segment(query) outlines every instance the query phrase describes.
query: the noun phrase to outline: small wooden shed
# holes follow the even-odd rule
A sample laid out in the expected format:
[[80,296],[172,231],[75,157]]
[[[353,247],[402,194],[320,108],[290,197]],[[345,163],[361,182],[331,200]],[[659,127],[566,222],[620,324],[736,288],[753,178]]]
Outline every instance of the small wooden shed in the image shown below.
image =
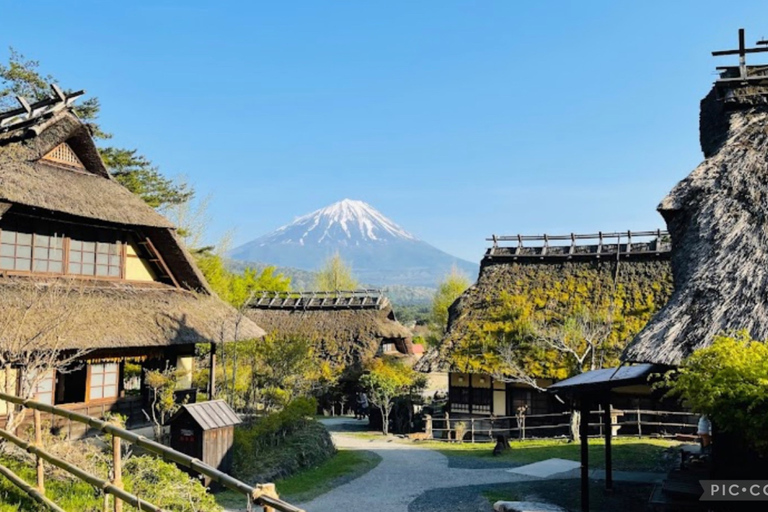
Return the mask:
[[[223,472],[230,473],[232,468],[233,458],[234,426],[241,423],[239,417],[224,400],[214,400],[205,402],[183,405],[170,422],[171,434],[171,448],[201,460],[205,463]],[[206,478],[206,486],[210,483]]]

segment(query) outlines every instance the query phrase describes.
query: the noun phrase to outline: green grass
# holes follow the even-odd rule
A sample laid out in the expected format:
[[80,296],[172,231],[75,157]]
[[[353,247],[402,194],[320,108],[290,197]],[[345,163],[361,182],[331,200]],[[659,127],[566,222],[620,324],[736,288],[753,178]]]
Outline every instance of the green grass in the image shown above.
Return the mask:
[[[63,508],[68,511],[98,512],[102,510],[102,501],[91,485],[78,481],[46,478],[46,495]],[[0,512],[38,511],[43,509],[23,492],[2,476],[0,476]],[[34,486],[36,479],[36,473],[33,467],[20,461],[14,457],[0,456],[0,463]]]
[[[377,466],[381,460],[380,456],[372,452],[366,451],[340,450],[333,457],[316,467],[303,470],[289,477],[275,481],[277,490],[281,498],[292,503],[305,502],[329,491],[336,487],[361,476]],[[223,507],[243,507],[243,496],[232,491],[226,491],[215,494],[217,502]]]
[[[580,445],[562,440],[539,440],[510,441],[511,449],[496,457],[492,454],[494,443],[449,443],[434,441],[419,443],[425,446],[437,450],[449,456],[475,457],[500,461],[508,461],[517,465],[522,465],[553,458],[580,461]],[[667,465],[664,453],[670,447],[678,446],[680,442],[650,438],[618,438],[613,440],[612,460],[614,470],[633,471],[663,471]],[[604,440],[592,439],[589,443],[589,464],[591,468],[604,468]]]
[[[577,478],[568,480],[554,480],[513,483],[495,486],[482,494],[492,504],[499,500],[508,501],[534,501],[545,502],[558,505],[570,511],[575,512],[580,511],[580,482]],[[607,494],[604,490],[604,482],[590,482],[590,510],[597,512],[646,512],[648,505],[648,500],[652,491],[653,485],[649,484],[638,484],[614,483],[614,492]]]
[[367,451],[339,450],[334,457],[317,467],[310,469],[276,482],[277,489],[279,494],[288,498],[293,501],[300,502],[308,501],[338,486],[361,476],[377,466],[381,461],[381,457],[373,452]]

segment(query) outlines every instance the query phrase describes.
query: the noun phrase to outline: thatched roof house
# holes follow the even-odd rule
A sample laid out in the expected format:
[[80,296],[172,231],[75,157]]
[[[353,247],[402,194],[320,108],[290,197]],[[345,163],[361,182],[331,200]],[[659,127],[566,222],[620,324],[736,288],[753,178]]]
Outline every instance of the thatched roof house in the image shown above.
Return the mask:
[[[649,318],[651,313],[641,302],[645,301],[655,309],[664,304],[671,292],[671,277],[669,264],[670,246],[664,240],[666,233],[656,231],[637,233],[606,233],[590,235],[493,237],[494,245],[488,249],[482,261],[477,282],[464,292],[450,308],[447,330],[439,349],[429,351],[417,366],[423,371],[437,370],[468,371],[452,355],[462,341],[471,336],[477,324],[486,320],[505,294],[523,296],[535,308],[542,309],[556,302],[556,306],[569,306],[574,299],[588,305],[604,302],[618,290],[625,298],[620,305],[627,314],[637,309]],[[635,333],[626,332],[625,337]]]
[[728,80],[739,69],[727,68],[708,95],[701,102],[700,141],[705,160],[661,201],[658,210],[666,221],[672,241],[672,269],[676,288],[669,301],[638,335],[623,355],[626,361],[675,365],[695,350],[710,345],[715,335],[728,331],[746,329],[754,339],[768,340],[768,267],[765,262],[768,239],[768,81],[764,66],[749,69],[749,80]]
[[[69,108],[77,94],[68,96],[55,87],[52,97],[30,105],[22,99],[22,108],[0,114],[0,350],[8,354],[52,349],[63,354],[79,351],[86,365],[80,371],[50,374],[42,396],[53,403],[118,402],[123,393],[121,375],[126,358],[149,361],[149,365],[162,367],[168,362],[190,369],[195,344],[232,340],[239,314],[216,297],[176,234],[170,222],[113,179],[105,167],[87,128]],[[249,319],[239,325],[240,339],[260,337],[265,332]]]
[[340,292],[266,293],[254,299],[246,312],[246,316],[261,326],[269,333],[281,337],[302,337],[316,342],[323,356],[332,361],[342,363],[347,366],[360,364],[379,354],[399,355],[413,355],[412,333],[396,320],[392,307],[388,299],[378,291],[362,290],[360,291]]
[[[498,360],[491,343],[486,345],[483,337],[506,321],[501,316],[512,306],[505,305],[511,296],[523,307],[566,317],[578,306],[596,310],[613,308],[616,326],[611,333],[613,352],[607,350],[603,357],[616,359],[627,342],[671,295],[672,283],[669,262],[670,248],[663,231],[627,233],[600,233],[591,235],[492,237],[493,246],[488,249],[481,263],[479,279],[450,306],[447,331],[438,348],[430,349],[415,367],[422,371],[450,371],[449,396],[452,410],[477,414],[513,415],[519,405],[528,405],[533,413],[549,412],[550,398],[531,392],[529,387],[493,379],[490,375],[503,374],[496,365]],[[539,386],[545,386],[554,379],[565,377],[561,359],[537,361]]]

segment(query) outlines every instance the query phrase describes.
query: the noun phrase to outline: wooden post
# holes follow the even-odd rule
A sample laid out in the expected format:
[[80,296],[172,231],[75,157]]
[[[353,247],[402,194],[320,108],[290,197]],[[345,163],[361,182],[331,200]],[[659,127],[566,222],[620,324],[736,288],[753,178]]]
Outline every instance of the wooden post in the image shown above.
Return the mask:
[[611,491],[613,490],[612,472],[612,441],[613,431],[610,396],[608,392],[604,400],[605,406],[603,413],[603,423],[605,431],[605,486],[606,490]]
[[475,421],[474,417],[472,418],[471,419],[471,443],[474,444],[475,442]]
[[216,390],[215,376],[216,372],[216,350],[217,344],[215,343],[211,343],[210,362],[209,369],[210,371],[208,389],[208,400],[215,400]]
[[637,417],[636,417],[638,433],[638,438],[642,437],[641,412],[640,414],[640,412],[639,406],[636,411]]
[[588,444],[589,424],[590,402],[588,396],[582,396],[580,403],[580,418],[579,431],[581,447],[581,512],[590,512],[589,495],[589,457]]
[[[112,439],[113,463],[113,475],[112,484],[121,489],[123,488],[122,477],[121,448],[121,439],[113,434]],[[118,498],[114,496],[114,512],[122,512],[122,501]]]
[[[274,483],[265,483],[258,486],[264,495],[269,496],[275,498],[279,498]],[[267,506],[263,507],[264,512],[275,512],[274,508]]]
[[425,432],[427,439],[433,439],[433,429],[432,416],[428,414],[426,415],[425,416]]
[[[41,449],[43,448],[42,436],[41,415],[40,410],[34,410],[35,445],[37,447]],[[36,455],[37,483],[37,489],[41,494],[45,494],[43,459],[38,455]]]

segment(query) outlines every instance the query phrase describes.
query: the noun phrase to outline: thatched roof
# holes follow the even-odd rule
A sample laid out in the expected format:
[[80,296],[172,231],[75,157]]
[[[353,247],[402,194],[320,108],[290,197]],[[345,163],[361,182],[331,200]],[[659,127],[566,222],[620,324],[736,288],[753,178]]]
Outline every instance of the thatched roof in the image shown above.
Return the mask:
[[[112,178],[105,167],[88,129],[66,105],[60,104],[50,111],[43,109],[21,121],[8,124],[9,119],[0,114],[0,216],[36,217],[44,220],[128,230],[141,242],[145,240],[168,268],[177,287],[151,283],[135,286],[125,283],[79,280],[77,284],[84,292],[76,292],[70,279],[50,280],[59,302],[51,305],[55,311],[68,304],[76,313],[69,319],[76,328],[71,329],[71,348],[141,347],[232,340],[237,312],[216,297],[168,220]],[[40,285],[41,281],[35,278],[25,285],[20,277],[18,281],[5,279],[0,282],[5,318],[24,312],[25,296],[18,291],[31,284]],[[64,142],[83,166],[62,166],[44,157]],[[240,340],[260,336],[265,333],[249,319],[242,319],[239,328]],[[43,324],[51,313],[38,309],[30,328]],[[15,314],[12,306],[20,308]]]
[[349,309],[314,308],[308,309],[294,307],[293,303],[284,307],[277,307],[256,301],[246,311],[246,316],[265,329],[267,333],[282,337],[301,337],[317,342],[325,356],[344,361],[348,364],[364,361],[376,355],[382,343],[386,341],[395,343],[401,353],[412,354],[411,332],[396,320],[389,300],[383,300],[377,306]]
[[[67,109],[48,120],[41,120],[41,131],[40,135],[26,127],[0,134],[0,199],[8,202],[117,224],[158,227],[172,227],[171,223],[139,198],[111,178],[104,165],[85,125]],[[40,159],[64,141],[72,148],[87,169],[79,172],[48,164]]]
[[[529,244],[521,249],[495,246],[488,249],[481,263],[478,281],[462,294],[450,307],[447,331],[438,348],[431,348],[417,364],[416,368],[421,371],[470,371],[467,367],[457,367],[453,356],[463,344],[470,345],[502,302],[505,295],[525,297],[525,301],[540,310],[547,307],[554,301],[556,310],[573,307],[574,297],[578,294],[577,301],[593,304],[610,302],[615,289],[621,290],[624,298],[615,306],[620,308],[620,314],[628,319],[621,335],[627,338],[637,332],[653,311],[645,311],[649,304],[656,308],[664,304],[672,289],[669,261],[669,247],[655,239],[629,245],[625,243],[583,244],[577,236],[570,251],[571,244],[544,249],[542,244],[536,247]],[[546,237],[536,237],[540,242]]]
[[638,335],[625,352],[624,360],[675,365],[695,350],[710,345],[715,335],[727,331],[746,329],[755,339],[768,340],[768,270],[766,252],[768,245],[768,93],[768,87],[716,87],[701,102],[700,131],[701,146],[706,158],[690,175],[675,186],[657,207],[667,224],[673,242],[672,265],[676,289],[669,301]]
[[[75,279],[0,278],[0,347],[20,347],[31,339],[35,348],[43,348],[53,345],[62,349],[98,349],[163,346],[226,341],[234,340],[235,325],[238,320],[236,311],[215,297],[158,284],[149,283],[140,285],[103,281],[87,281]],[[263,336],[264,332],[252,322],[245,319],[239,325],[239,339],[250,339]]]

